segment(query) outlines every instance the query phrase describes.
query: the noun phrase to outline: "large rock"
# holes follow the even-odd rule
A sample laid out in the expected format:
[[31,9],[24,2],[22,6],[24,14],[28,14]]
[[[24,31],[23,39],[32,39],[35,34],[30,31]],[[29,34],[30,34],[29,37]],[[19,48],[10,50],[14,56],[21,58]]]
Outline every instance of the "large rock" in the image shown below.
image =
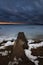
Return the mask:
[[[11,55],[11,60],[12,64],[14,61],[15,63],[14,58],[18,59],[16,61],[18,60],[19,61],[19,59],[20,57],[22,61],[19,62],[18,61],[18,65],[34,65],[34,63],[33,63],[26,57],[24,49],[27,49],[28,47],[27,42],[28,42],[23,32],[19,32],[16,40],[14,44],[12,56]],[[10,63],[10,65],[11,65],[11,64]],[[16,63],[16,65],[17,65],[17,64]]]
[[16,40],[14,44],[12,56],[16,57],[15,56],[18,58],[25,56],[24,55],[24,47],[25,49],[28,48],[27,42],[28,42],[23,32],[19,32]]

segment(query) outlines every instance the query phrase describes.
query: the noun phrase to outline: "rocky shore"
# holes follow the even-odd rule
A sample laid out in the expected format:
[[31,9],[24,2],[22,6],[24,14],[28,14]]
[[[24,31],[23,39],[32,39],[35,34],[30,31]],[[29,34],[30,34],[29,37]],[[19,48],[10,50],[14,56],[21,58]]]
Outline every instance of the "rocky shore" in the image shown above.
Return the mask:
[[0,65],[43,65],[43,41],[41,40],[27,40],[27,38],[26,38],[24,33],[23,32],[19,32],[16,40],[12,39],[13,40],[5,40],[1,42],[0,43]]

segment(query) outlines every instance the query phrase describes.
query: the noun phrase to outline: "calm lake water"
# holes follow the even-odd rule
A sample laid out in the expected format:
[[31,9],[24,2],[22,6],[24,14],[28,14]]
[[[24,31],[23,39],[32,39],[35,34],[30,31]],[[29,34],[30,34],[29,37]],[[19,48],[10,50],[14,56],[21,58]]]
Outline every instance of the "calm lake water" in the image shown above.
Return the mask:
[[27,38],[33,38],[38,35],[43,35],[43,26],[41,25],[0,25],[0,38],[13,38],[17,37],[18,32],[24,32]]

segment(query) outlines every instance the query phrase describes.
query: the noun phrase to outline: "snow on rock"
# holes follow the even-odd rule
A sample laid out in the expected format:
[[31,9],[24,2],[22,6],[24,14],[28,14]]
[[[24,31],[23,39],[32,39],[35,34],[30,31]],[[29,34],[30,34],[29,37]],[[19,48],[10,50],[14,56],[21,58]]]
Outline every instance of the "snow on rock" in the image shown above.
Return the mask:
[[36,56],[32,56],[31,53],[31,51],[29,50],[25,50],[26,55],[30,60],[31,58],[31,62],[33,58],[33,60],[36,59],[38,58]]
[[0,52],[0,53],[3,57],[4,56],[8,55],[8,51],[4,50],[6,51]]
[[10,65],[18,65],[20,60],[21,63],[22,61],[22,59],[20,58],[16,59],[18,58],[14,57],[14,61],[11,61],[7,64]]
[[0,49],[5,49],[7,47],[5,46],[10,46],[14,45],[15,40],[14,42],[9,41],[6,43],[2,45],[4,46],[0,46]]
[[16,57],[14,57],[14,61],[11,61],[7,64],[10,65],[16,65],[14,64],[18,65],[19,62],[18,61]]
[[3,46],[7,46],[14,45],[14,42],[9,41]]
[[37,60],[34,61],[35,65],[38,65],[39,61]]
[[34,62],[35,65],[38,65],[39,61],[35,59],[37,59],[37,56],[35,56],[31,55],[32,51],[30,50],[33,48],[42,47],[43,46],[43,42],[41,42],[38,44],[30,44],[31,42],[35,42],[31,40],[28,42],[29,48],[24,50],[27,57],[33,62]]
[[0,49],[5,49],[5,46],[0,46]]
[[42,47],[43,46],[43,42],[42,42],[38,44],[29,44],[29,49],[33,48]]
[[11,53],[11,51],[8,52]]
[[16,41],[10,42],[12,41],[7,41],[7,43],[6,43],[2,46],[0,46],[0,50],[4,49],[4,51],[0,51],[0,53],[3,57],[4,56],[8,55],[8,52],[11,53],[11,51],[7,51],[6,48],[7,46],[11,46],[15,44],[13,43]]
[[30,54],[32,53],[31,50],[27,49],[29,50],[25,50],[25,53],[28,58],[33,62],[34,62],[35,65],[38,65],[39,61],[35,59],[37,59],[37,56],[34,56]]
[[8,55],[8,51],[6,51],[2,53],[2,56]]
[[29,44],[34,42],[34,40],[28,40],[28,42]]
[[38,56],[38,58],[43,58],[43,56]]
[[18,62],[14,61],[16,62],[13,61],[12,63],[11,61],[7,64],[10,65],[18,65]]

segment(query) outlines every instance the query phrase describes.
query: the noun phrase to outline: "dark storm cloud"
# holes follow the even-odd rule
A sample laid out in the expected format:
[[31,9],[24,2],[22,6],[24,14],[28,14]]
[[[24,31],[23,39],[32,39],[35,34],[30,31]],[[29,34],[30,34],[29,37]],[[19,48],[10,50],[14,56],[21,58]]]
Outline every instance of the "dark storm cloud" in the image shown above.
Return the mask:
[[0,0],[0,21],[19,21],[22,22],[20,21],[24,22],[23,21],[33,24],[43,24],[43,0]]

